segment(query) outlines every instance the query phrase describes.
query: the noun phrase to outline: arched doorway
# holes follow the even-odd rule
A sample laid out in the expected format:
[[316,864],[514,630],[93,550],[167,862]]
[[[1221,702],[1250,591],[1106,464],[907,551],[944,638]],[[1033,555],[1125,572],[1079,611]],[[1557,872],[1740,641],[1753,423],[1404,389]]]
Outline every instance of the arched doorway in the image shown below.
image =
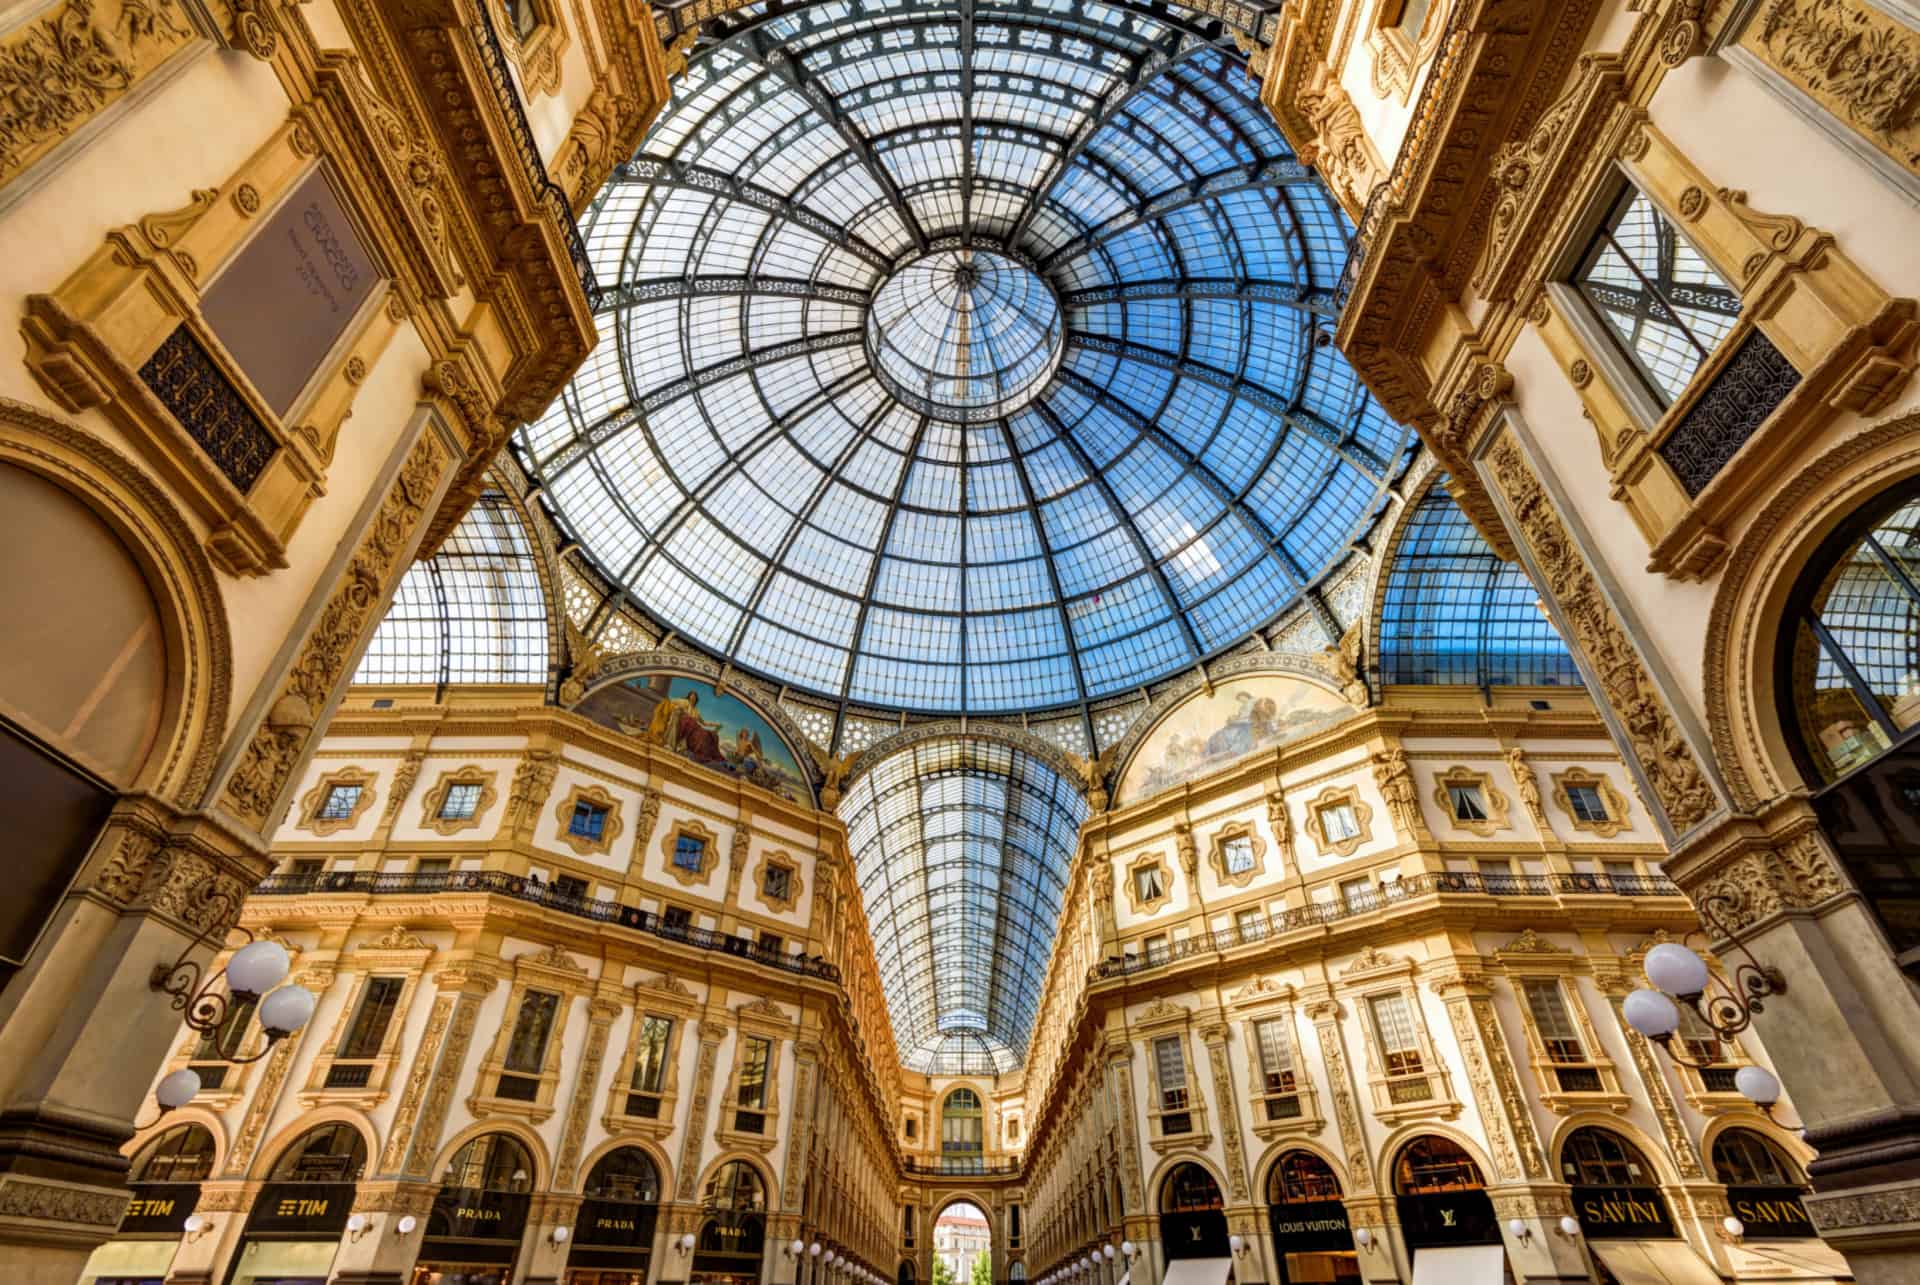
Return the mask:
[[576,1223],[576,1244],[568,1259],[567,1285],[644,1285],[649,1273],[651,1249],[657,1224],[661,1186],[657,1166],[645,1150],[632,1146],[617,1148],[601,1158],[590,1170],[584,1189],[585,1199]]
[[92,1251],[77,1285],[107,1282],[117,1285],[162,1285],[168,1274],[187,1220],[198,1204],[201,1182],[211,1175],[215,1153],[215,1141],[207,1127],[193,1122],[170,1127],[146,1143],[134,1157],[128,1180],[133,1193],[115,1238]]
[[1339,1180],[1325,1160],[1306,1150],[1293,1150],[1280,1155],[1269,1171],[1267,1189],[1270,1228],[1279,1265],[1281,1285],[1345,1285],[1362,1280]]
[[1228,1228],[1221,1191],[1211,1174],[1199,1164],[1185,1161],[1172,1169],[1163,1179],[1159,1194],[1159,1219],[1161,1242],[1167,1262],[1166,1282],[1172,1285],[1218,1285],[1231,1277],[1232,1263]]
[[1560,1166],[1563,1179],[1572,1189],[1575,1211],[1587,1239],[1672,1239],[1678,1237],[1666,1201],[1659,1188],[1655,1171],[1636,1146],[1614,1131],[1589,1125],[1570,1132],[1561,1146]]
[[896,1285],[916,1285],[916,1275],[914,1265],[911,1260],[902,1260],[898,1267],[896,1275]]
[[227,1275],[227,1285],[325,1285],[354,1199],[355,1185],[367,1166],[367,1149],[364,1137],[356,1127],[339,1122],[319,1125],[294,1140],[276,1158],[256,1199]]
[[960,1200],[943,1207],[934,1222],[932,1282],[936,1285],[993,1285],[991,1224],[986,1213],[971,1201]]
[[1478,1163],[1457,1143],[1441,1135],[1421,1135],[1409,1141],[1398,1153],[1393,1168],[1396,1203],[1407,1248],[1413,1260],[1415,1285],[1511,1281],[1498,1224]]
[[528,1217],[535,1165],[525,1145],[511,1134],[496,1132],[473,1137],[454,1154],[442,1174],[442,1187],[432,1209],[411,1285],[505,1285],[511,1278]]
[[705,1216],[698,1234],[691,1267],[691,1281],[703,1285],[755,1285],[759,1278],[765,1245],[766,1190],[758,1171],[745,1161],[735,1160],[722,1165],[709,1181],[702,1196]]

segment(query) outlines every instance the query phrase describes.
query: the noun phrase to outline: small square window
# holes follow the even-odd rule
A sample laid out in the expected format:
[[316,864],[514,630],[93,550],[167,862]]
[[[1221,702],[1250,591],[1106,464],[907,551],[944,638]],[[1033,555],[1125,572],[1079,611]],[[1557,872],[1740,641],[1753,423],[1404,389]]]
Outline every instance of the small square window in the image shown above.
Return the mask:
[[577,801],[569,823],[569,833],[591,840],[599,840],[604,834],[607,809],[587,801]]
[[763,874],[763,895],[770,900],[784,901],[791,898],[792,870],[788,867],[777,865],[768,865]]
[[363,786],[359,784],[334,784],[329,790],[325,800],[316,815],[317,820],[334,821],[351,820],[363,792]]
[[1474,785],[1448,785],[1448,791],[1454,819],[1461,821],[1486,821],[1488,818],[1480,788]]
[[1147,960],[1154,963],[1164,962],[1170,958],[1170,949],[1169,938],[1164,935],[1155,935],[1145,939],[1143,944]]
[[476,783],[455,783],[448,786],[438,814],[440,820],[470,820],[476,815],[483,787]]
[[1133,872],[1136,896],[1138,900],[1144,903],[1160,899],[1166,895],[1164,873],[1161,867],[1156,864],[1138,868]]
[[1609,819],[1604,799],[1597,787],[1586,785],[1568,785],[1566,789],[1569,805],[1575,818],[1582,823],[1606,823]]
[[672,859],[673,865],[681,870],[697,874],[702,872],[706,847],[705,841],[699,837],[683,834],[675,838]]
[[1249,836],[1240,835],[1224,839],[1221,849],[1224,866],[1228,875],[1238,875],[1253,870],[1255,862],[1252,842]]
[[691,926],[691,911],[684,907],[670,905],[664,909],[662,917],[664,925],[669,929],[684,930]]
[[1324,833],[1330,842],[1341,842],[1358,837],[1360,832],[1358,822],[1351,803],[1341,802],[1323,806],[1318,811]]
[[554,892],[562,897],[582,901],[588,897],[589,886],[586,880],[571,875],[560,875],[554,879]]
[[415,872],[421,875],[446,875],[450,870],[450,860],[445,858],[422,858],[416,863]]

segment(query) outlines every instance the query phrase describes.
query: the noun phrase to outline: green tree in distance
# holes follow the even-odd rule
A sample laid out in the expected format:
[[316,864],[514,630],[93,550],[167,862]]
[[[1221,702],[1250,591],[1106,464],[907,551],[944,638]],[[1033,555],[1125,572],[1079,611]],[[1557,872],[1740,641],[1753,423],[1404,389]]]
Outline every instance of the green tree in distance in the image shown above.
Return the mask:
[[933,1263],[932,1281],[933,1285],[957,1285],[952,1271],[944,1257],[936,1256]]
[[975,1258],[972,1268],[970,1285],[994,1285],[990,1253],[982,1252]]

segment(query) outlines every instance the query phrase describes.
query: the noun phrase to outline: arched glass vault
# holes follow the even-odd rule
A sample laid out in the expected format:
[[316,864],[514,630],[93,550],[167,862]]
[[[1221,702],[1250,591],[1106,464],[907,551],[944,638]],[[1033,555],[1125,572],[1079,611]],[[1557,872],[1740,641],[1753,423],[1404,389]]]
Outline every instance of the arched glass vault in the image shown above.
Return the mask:
[[[704,21],[672,103],[582,221],[607,296],[599,346],[559,402],[515,437],[520,460],[610,585],[674,632],[751,672],[838,703],[922,713],[1032,711],[1086,704],[1145,685],[1236,646],[1311,590],[1374,520],[1414,443],[1374,405],[1327,338],[1352,229],[1267,116],[1226,25],[1182,8],[1092,0],[844,0],[791,7],[751,6]],[[1267,5],[1231,5],[1241,30],[1261,25]]]

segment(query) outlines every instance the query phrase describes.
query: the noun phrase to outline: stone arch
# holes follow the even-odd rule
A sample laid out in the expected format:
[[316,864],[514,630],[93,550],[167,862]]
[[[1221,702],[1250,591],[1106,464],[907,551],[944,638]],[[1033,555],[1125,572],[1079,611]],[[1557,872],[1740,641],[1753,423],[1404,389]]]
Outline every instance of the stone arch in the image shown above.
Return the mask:
[[1789,748],[1788,733],[1779,716],[1779,696],[1774,679],[1780,629],[1787,600],[1813,551],[1863,504],[1920,473],[1920,411],[1878,425],[1813,458],[1764,507],[1738,539],[1721,576],[1707,624],[1702,669],[1708,732],[1722,777],[1737,806],[1751,810],[1806,784]]
[[633,1135],[615,1135],[604,1140],[584,1157],[578,1166],[576,1188],[582,1190],[595,1165],[612,1152],[627,1148],[633,1148],[644,1152],[653,1163],[659,1176],[662,1195],[661,1204],[670,1202],[673,1189],[671,1163],[660,1146],[653,1140]]
[[1670,1155],[1662,1143],[1616,1113],[1592,1110],[1581,1110],[1559,1121],[1547,1144],[1546,1150],[1551,1173],[1560,1181],[1565,1181],[1561,1163],[1564,1147],[1569,1137],[1582,1128],[1593,1128],[1616,1134],[1635,1148],[1655,1167],[1659,1186],[1677,1188],[1684,1183]]
[[453,1158],[468,1142],[488,1134],[506,1134],[526,1148],[534,1167],[529,1182],[529,1191],[547,1191],[553,1169],[552,1159],[542,1138],[533,1129],[513,1121],[490,1118],[469,1124],[442,1146],[428,1175],[429,1181],[438,1182]]
[[377,1132],[369,1118],[361,1111],[347,1106],[333,1105],[304,1112],[269,1138],[254,1152],[247,1176],[251,1181],[264,1181],[287,1148],[307,1134],[328,1124],[346,1124],[360,1134],[367,1153],[367,1168],[369,1173],[376,1167],[379,1155]]
[[1703,1131],[1700,1143],[1702,1161],[1709,1182],[1720,1182],[1713,1160],[1713,1146],[1720,1136],[1730,1130],[1743,1130],[1757,1134],[1776,1146],[1797,1164],[1804,1176],[1809,1164],[1818,1157],[1818,1152],[1806,1144],[1803,1138],[1769,1119],[1752,1115],[1718,1115],[1709,1120]]
[[1424,1120],[1404,1125],[1389,1134],[1378,1151],[1377,1190],[1387,1196],[1396,1195],[1395,1171],[1402,1150],[1417,1137],[1430,1135],[1443,1138],[1459,1146],[1474,1162],[1479,1169],[1485,1186],[1490,1187],[1497,1183],[1496,1171],[1483,1147],[1464,1130],[1440,1122]]
[[1162,1199],[1166,1179],[1175,1170],[1184,1164],[1193,1164],[1208,1174],[1220,1192],[1224,1203],[1227,1197],[1228,1185],[1225,1176],[1210,1158],[1194,1152],[1177,1152],[1162,1160],[1155,1168],[1149,1179],[1148,1190],[1150,1198],[1149,1213],[1157,1219],[1163,1212]]
[[213,1164],[210,1172],[216,1175],[223,1173],[231,1143],[222,1119],[217,1113],[200,1106],[190,1105],[165,1113],[150,1126],[137,1132],[122,1145],[121,1152],[131,1163],[149,1143],[182,1124],[198,1125],[208,1131],[214,1142]]
[[695,1188],[695,1199],[700,1199],[708,1183],[728,1164],[735,1161],[745,1162],[761,1179],[765,1194],[765,1212],[770,1216],[779,1209],[779,1186],[776,1175],[766,1157],[748,1150],[736,1148],[721,1152],[701,1172]]
[[936,740],[983,740],[996,741],[1034,757],[1085,792],[1086,782],[1064,751],[1055,743],[1027,730],[1003,724],[972,720],[943,719],[914,724],[870,744],[854,758],[841,787],[844,798],[854,781],[878,764],[915,745]]
[[929,1230],[948,1209],[957,1204],[970,1204],[989,1217],[990,1226],[995,1204],[982,1193],[969,1190],[945,1193],[935,1204],[928,1224]]
[[1257,1159],[1254,1167],[1256,1198],[1255,1203],[1265,1203],[1273,1168],[1284,1155],[1297,1151],[1309,1153],[1322,1161],[1334,1174],[1341,1187],[1343,1198],[1351,1195],[1353,1190],[1350,1178],[1343,1160],[1336,1152],[1318,1142],[1298,1137],[1280,1138],[1268,1145]]
[[233,674],[232,648],[224,601],[211,563],[192,528],[163,490],[129,459],[84,430],[26,404],[0,396],[0,465],[9,465],[55,488],[80,505],[118,541],[151,597],[164,654],[161,659],[163,683],[154,730],[140,758],[114,785],[158,795],[186,809],[199,806],[211,787],[216,757],[226,735]]

